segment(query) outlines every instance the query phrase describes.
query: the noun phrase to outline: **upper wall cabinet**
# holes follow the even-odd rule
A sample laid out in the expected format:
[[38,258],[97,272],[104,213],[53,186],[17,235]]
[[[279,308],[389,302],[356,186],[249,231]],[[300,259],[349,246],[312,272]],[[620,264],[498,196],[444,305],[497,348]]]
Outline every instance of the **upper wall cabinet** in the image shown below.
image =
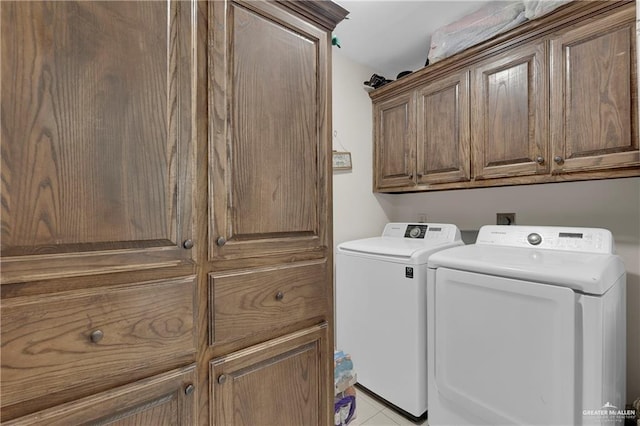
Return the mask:
[[328,184],[329,147],[323,142],[329,139],[331,131],[328,111],[330,63],[327,59],[329,41],[327,32],[271,3],[246,1],[242,2],[213,2],[214,15],[219,21],[213,27],[210,37],[213,55],[211,82],[213,106],[210,110],[210,123],[215,132],[210,133],[210,238],[209,255],[212,260],[257,257],[306,251],[326,251],[329,189]]
[[548,172],[548,140],[547,136],[548,112],[548,91],[547,64],[545,46],[544,42],[535,42],[517,47],[484,61],[473,67],[471,117],[474,178],[479,179],[540,174]]
[[635,20],[628,8],[604,18],[570,28],[551,40],[552,77],[551,106],[552,128],[551,138],[553,150],[553,173],[609,169],[615,167],[640,165],[637,131],[636,72]]
[[470,139],[469,126],[469,74],[466,70],[440,78],[421,87],[417,91],[417,184],[423,184],[468,181],[470,177],[469,146]]
[[603,1],[599,2],[572,2],[539,19],[535,20],[371,92],[374,115],[374,190],[382,192],[419,191],[640,176],[640,160],[638,144],[635,15],[635,3],[627,1]]
[[415,127],[415,98],[412,92],[401,94],[387,101],[374,105],[374,119],[376,146],[376,163],[374,167],[375,185],[380,188],[410,185],[414,183],[415,169],[416,136]]
[[374,104],[374,119],[376,147],[375,155],[376,163],[374,167],[376,188],[391,188],[416,184],[467,181],[470,175],[469,156],[469,73],[466,71],[450,75],[427,84],[414,91],[401,94],[386,101]]
[[3,2],[0,8],[2,32],[1,58],[2,70],[2,208],[2,283],[166,267],[192,262],[192,183],[191,116],[192,82],[190,5],[185,2]]

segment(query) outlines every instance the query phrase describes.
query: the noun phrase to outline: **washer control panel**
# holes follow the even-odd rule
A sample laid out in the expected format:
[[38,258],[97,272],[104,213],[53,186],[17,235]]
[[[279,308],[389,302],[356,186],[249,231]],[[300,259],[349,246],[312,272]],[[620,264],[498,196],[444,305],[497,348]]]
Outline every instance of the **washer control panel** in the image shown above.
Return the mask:
[[404,236],[406,238],[413,238],[424,239],[427,232],[428,226],[424,224],[408,224]]
[[610,254],[615,253],[613,237],[609,230],[598,228],[550,227],[540,226],[512,226],[489,225],[481,227],[475,244],[500,245],[504,246],[537,248],[546,249]]
[[435,242],[445,242],[456,241],[461,239],[459,230],[455,225],[451,224],[425,223],[390,223],[385,226],[382,236],[387,237],[403,238],[403,239],[423,241],[427,244],[431,244]]

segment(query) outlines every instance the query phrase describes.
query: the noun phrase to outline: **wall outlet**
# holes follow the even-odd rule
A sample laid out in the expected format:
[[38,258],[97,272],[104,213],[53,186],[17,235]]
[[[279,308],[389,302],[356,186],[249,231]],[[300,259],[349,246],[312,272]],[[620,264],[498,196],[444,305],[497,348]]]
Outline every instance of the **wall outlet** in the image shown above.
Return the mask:
[[427,214],[425,213],[418,213],[418,222],[421,223],[426,223],[427,221]]
[[514,225],[516,224],[515,213],[497,213],[496,218],[496,224],[499,225]]

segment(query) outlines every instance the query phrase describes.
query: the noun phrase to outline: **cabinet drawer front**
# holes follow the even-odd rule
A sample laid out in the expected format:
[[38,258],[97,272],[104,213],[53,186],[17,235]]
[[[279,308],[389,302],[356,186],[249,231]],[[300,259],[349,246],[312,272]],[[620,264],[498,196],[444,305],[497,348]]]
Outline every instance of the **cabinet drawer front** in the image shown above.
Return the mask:
[[192,385],[195,381],[195,364],[145,379],[68,403],[21,417],[2,424],[8,426],[62,426],[83,424],[102,425],[158,425],[162,424],[183,425],[195,424],[196,398],[197,393]]
[[60,393],[64,394],[63,399],[127,382],[159,369],[187,362],[195,355],[194,310],[194,276],[166,281],[141,283],[113,288],[99,288],[83,291],[59,293],[54,295],[8,299],[2,302],[2,362],[2,407],[45,396],[48,403],[60,400]]
[[239,339],[249,335],[285,326],[302,320],[325,315],[328,310],[326,297],[328,276],[326,260],[322,261],[255,270],[217,274],[211,274],[209,278],[209,287],[212,326],[210,340],[211,344]]

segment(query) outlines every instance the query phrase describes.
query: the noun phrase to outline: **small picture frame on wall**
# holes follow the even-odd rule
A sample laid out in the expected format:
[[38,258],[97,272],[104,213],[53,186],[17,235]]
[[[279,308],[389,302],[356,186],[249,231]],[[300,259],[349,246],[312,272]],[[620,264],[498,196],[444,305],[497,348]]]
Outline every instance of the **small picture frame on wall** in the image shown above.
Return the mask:
[[333,151],[333,170],[351,170],[352,166],[351,153],[349,152],[345,152]]

